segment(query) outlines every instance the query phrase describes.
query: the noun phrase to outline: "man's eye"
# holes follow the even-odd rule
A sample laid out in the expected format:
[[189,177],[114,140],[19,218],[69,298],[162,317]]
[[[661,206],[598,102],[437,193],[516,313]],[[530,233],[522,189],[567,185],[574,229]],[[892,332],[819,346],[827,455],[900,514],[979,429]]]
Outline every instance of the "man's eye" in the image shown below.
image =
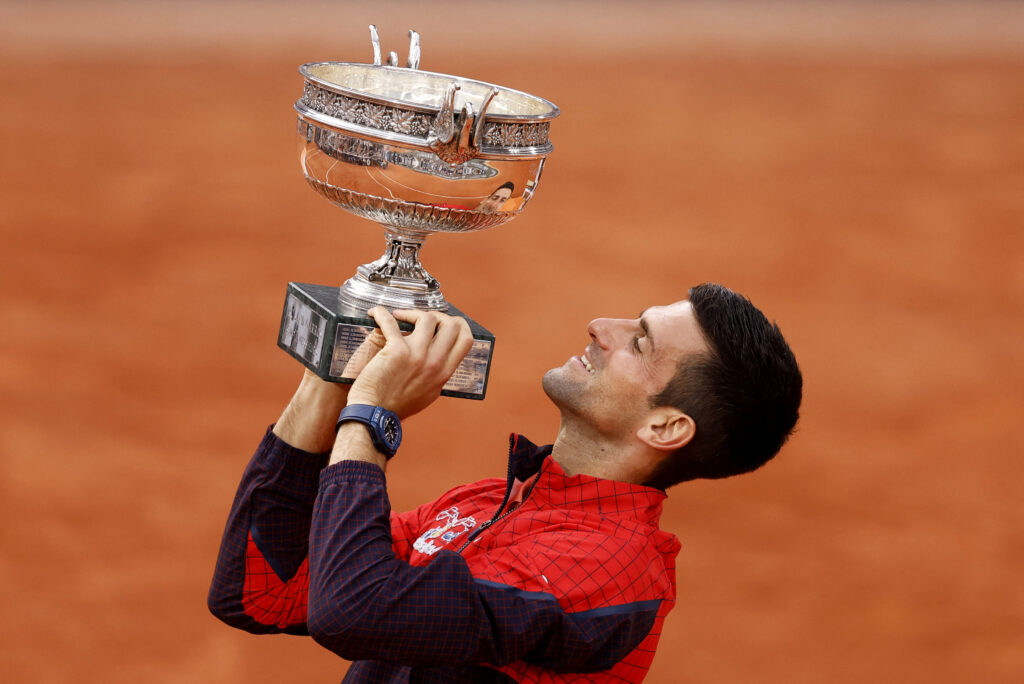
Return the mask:
[[639,344],[639,341],[640,337],[638,336],[639,337],[634,337],[633,341],[633,345],[636,352],[640,353],[641,351]]

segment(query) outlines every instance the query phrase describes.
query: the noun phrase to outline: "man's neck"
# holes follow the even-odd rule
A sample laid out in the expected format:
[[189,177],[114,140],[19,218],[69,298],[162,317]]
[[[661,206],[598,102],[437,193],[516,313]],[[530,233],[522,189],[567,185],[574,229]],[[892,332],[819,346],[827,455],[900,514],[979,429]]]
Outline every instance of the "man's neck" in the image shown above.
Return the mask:
[[620,442],[563,419],[552,450],[552,457],[568,475],[589,475],[594,477],[638,484],[643,482],[648,469],[639,467],[647,461],[636,444]]

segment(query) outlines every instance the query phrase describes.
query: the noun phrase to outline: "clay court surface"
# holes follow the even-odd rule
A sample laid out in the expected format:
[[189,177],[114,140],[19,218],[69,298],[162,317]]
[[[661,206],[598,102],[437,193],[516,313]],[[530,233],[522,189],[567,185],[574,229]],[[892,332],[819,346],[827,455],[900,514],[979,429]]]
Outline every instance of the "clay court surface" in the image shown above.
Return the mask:
[[347,665],[305,637],[254,637],[224,626],[207,613],[205,598],[222,527],[239,475],[267,424],[274,421],[301,375],[298,364],[274,346],[288,280],[337,285],[383,248],[382,230],[335,208],[306,188],[295,157],[293,103],[301,92],[298,64],[325,59],[368,61],[367,23],[378,22],[385,47],[406,55],[406,28],[423,33],[423,68],[489,80],[550,98],[563,109],[551,132],[556,147],[534,200],[517,221],[489,232],[430,238],[423,256],[452,301],[498,335],[489,395],[484,402],[444,399],[407,423],[405,445],[388,472],[393,506],[405,510],[460,482],[504,473],[505,435],[515,429],[540,442],[553,438],[558,417],[540,390],[541,373],[583,350],[588,320],[679,300],[693,284],[714,279],[747,294],[784,328],[805,373],[805,399],[799,432],[777,460],[753,475],[671,489],[662,524],[681,538],[676,603],[648,682],[1017,682],[1024,676],[1024,523],[1021,425],[1024,402],[1024,17],[1014,3],[628,5],[525,3],[434,7],[399,2],[381,10],[332,4],[69,4],[0,3],[0,226],[3,230],[0,314],[0,671],[7,682],[336,682]]

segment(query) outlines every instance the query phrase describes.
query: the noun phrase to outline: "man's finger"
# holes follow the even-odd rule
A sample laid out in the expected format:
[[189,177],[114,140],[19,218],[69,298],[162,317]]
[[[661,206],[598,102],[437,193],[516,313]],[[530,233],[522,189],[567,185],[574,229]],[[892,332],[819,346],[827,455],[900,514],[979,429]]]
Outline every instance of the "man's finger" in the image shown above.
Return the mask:
[[396,341],[402,340],[402,333],[394,316],[384,306],[377,306],[369,310],[368,314],[375,320],[380,330],[387,342]]
[[375,353],[385,346],[386,342],[386,339],[379,328],[373,328],[364,338],[360,345],[360,348],[372,349],[371,353]]
[[468,323],[459,316],[453,320],[454,325],[452,327],[458,332],[455,340],[452,344],[445,365],[445,376],[449,377],[453,374],[472,347],[474,339]]
[[346,363],[343,373],[343,377],[356,377],[386,344],[386,339],[378,328],[373,328],[371,332],[365,337],[358,347],[351,355]]
[[403,321],[413,323],[414,329],[406,338],[409,346],[425,351],[429,348],[440,325],[446,316],[438,312],[430,311],[400,310],[395,313]]
[[459,328],[458,321],[463,320],[458,317],[450,317],[446,316],[439,321],[431,346],[431,353],[439,353],[446,354],[458,336]]
[[392,313],[393,317],[400,321],[415,325],[421,319],[428,316],[432,317],[445,315],[440,312],[429,310],[403,309],[395,309]]

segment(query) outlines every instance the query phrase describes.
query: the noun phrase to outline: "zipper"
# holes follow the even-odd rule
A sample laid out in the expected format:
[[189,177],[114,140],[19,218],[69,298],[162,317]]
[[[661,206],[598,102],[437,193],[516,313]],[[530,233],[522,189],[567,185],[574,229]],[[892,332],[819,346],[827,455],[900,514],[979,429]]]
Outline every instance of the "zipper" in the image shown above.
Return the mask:
[[522,500],[517,504],[513,505],[508,511],[502,512],[507,504],[510,497],[513,486],[514,478],[512,466],[512,455],[513,449],[512,444],[510,441],[509,452],[506,492],[502,502],[492,518],[484,523],[467,537],[463,545],[457,549],[456,553],[460,554],[486,529],[509,516],[521,507],[529,497],[536,483],[536,478],[530,485],[528,490],[524,492]]

